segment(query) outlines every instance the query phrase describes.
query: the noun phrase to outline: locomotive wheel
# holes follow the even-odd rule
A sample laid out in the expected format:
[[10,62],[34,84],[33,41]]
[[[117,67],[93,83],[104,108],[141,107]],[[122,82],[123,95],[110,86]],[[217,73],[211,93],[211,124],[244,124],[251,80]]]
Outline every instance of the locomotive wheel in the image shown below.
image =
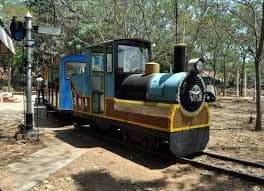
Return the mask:
[[127,142],[129,138],[128,134],[126,133],[122,133],[122,140],[123,142]]
[[72,121],[74,121],[72,123],[74,127],[75,130],[79,130],[83,128],[83,125],[85,125],[84,120],[83,122],[80,118],[76,117],[72,117]]
[[109,130],[110,128],[110,123],[109,123],[105,120],[97,119],[95,122],[96,127],[102,131],[105,132]]
[[150,148],[149,139],[146,137],[144,137],[142,141],[142,145],[145,149],[149,150]]
[[156,137],[153,141],[152,145],[151,146],[151,150],[153,151],[157,151],[159,149],[160,145],[160,142]]
[[76,131],[77,131],[81,129],[82,125],[76,122],[73,123],[74,129]]

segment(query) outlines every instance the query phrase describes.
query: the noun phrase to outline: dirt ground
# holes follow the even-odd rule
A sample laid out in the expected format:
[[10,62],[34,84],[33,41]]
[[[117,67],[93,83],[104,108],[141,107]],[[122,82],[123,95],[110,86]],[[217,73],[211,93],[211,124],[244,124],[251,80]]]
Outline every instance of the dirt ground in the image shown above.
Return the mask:
[[[76,131],[70,126],[69,128],[57,129],[52,132],[48,132],[42,137],[48,139],[54,136],[78,148],[86,148],[87,152],[67,166],[52,175],[31,190],[36,191],[100,191],[138,191],[142,190],[149,191],[156,191],[160,190],[167,191],[183,190],[190,191],[204,191],[214,190],[218,191],[229,190],[235,191],[246,190],[259,191],[264,190],[264,186],[249,182],[244,181],[240,179],[196,168],[186,164],[181,164],[170,161],[165,161],[134,149],[128,148],[119,144],[103,141],[81,131]],[[254,132],[254,122],[249,124],[251,111],[254,118],[254,104],[251,100],[221,99],[216,105],[212,107],[212,122],[210,140],[206,149],[208,151],[227,155],[257,162],[264,163],[264,132]],[[4,110],[0,109],[1,123],[3,122],[2,113],[6,112],[6,116],[13,120],[5,123],[5,126],[11,126],[21,113],[10,112],[10,107]],[[26,143],[26,146],[21,146],[32,152],[39,148],[38,144]],[[1,157],[0,164],[4,165],[12,161],[3,162]],[[0,157],[1,153],[1,141],[0,143]],[[15,143],[19,149],[19,143]],[[3,143],[6,148],[7,143]],[[0,129],[4,125],[0,125]],[[34,148],[31,148],[32,144]]]
[[10,163],[20,159],[36,151],[45,147],[42,143],[41,141],[33,140],[26,140],[16,141],[14,138],[15,133],[19,124],[23,124],[23,103],[22,96],[15,96],[18,100],[17,102],[13,103],[0,103],[0,168]]
[[[260,132],[254,131],[255,119],[255,103],[250,99],[241,100],[235,99],[230,99],[220,99],[217,107],[212,107],[212,125],[210,133],[210,140],[207,147],[207,150],[232,156],[239,158],[256,162],[264,163],[264,131]],[[250,120],[251,116],[254,122],[250,123]],[[264,119],[261,124],[264,126]]]
[[[79,158],[44,181],[32,190],[37,191],[51,190],[82,191],[90,190],[93,191],[107,190],[111,191],[126,190],[128,191],[133,190],[137,191],[142,190],[162,190],[166,191],[183,190],[193,191],[200,190],[217,190],[221,191],[226,190],[250,190],[257,191],[264,190],[264,186],[248,182],[232,177],[195,168],[189,165],[183,164],[177,164],[155,158],[144,153],[126,148],[116,144],[98,140],[98,139],[69,129],[66,131],[58,131],[56,136],[77,147],[87,148],[87,152]],[[249,123],[250,113],[254,107],[252,101],[248,100],[236,100],[224,99],[219,101],[216,107],[212,107],[212,123],[210,140],[206,150],[248,160],[264,163],[264,132],[254,132],[254,123]],[[64,136],[69,134],[73,136]]]

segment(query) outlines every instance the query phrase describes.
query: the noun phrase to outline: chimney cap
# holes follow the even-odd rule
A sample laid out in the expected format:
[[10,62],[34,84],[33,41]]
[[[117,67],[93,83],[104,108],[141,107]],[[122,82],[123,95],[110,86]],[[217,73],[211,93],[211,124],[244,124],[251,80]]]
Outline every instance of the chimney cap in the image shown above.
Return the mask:
[[174,45],[176,46],[174,47],[185,46],[186,48],[187,44],[183,43],[178,43]]

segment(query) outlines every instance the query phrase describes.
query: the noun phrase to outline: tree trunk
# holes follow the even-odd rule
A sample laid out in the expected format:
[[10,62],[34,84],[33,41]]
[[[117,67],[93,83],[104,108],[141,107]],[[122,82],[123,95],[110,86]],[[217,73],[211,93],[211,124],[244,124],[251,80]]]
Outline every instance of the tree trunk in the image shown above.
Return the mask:
[[224,68],[223,66],[224,71],[223,69],[224,76],[222,77],[224,77],[223,82],[223,96],[225,96],[226,88],[226,65],[224,62]]
[[[262,129],[262,121],[261,102],[261,71],[260,66],[261,58],[263,50],[264,32],[264,0],[262,3],[262,15],[261,28],[259,42],[257,45],[255,62],[255,66],[256,82],[256,119],[256,123],[255,130],[257,131],[261,131]],[[256,37],[257,39],[257,36]]]
[[175,30],[176,38],[175,36],[176,42],[177,43],[178,43],[180,38],[179,37],[179,15],[178,4],[178,0],[174,0],[174,10],[175,24]]
[[240,96],[244,96],[244,75],[245,71],[244,73],[245,69],[245,61],[246,57],[244,55],[243,57],[242,66],[242,70],[240,75],[241,77],[240,76],[241,79],[240,90],[239,94],[240,92]]
[[216,91],[216,78],[215,80],[216,76],[216,56],[214,53],[214,57],[213,70],[214,71],[213,78],[213,84],[214,90],[215,96],[217,92]]
[[247,95],[247,73],[245,69],[244,71],[244,79],[243,88],[244,86],[243,90],[244,88],[243,95],[245,98]]
[[261,82],[260,77],[261,79],[260,70],[260,64],[256,59],[255,63],[255,67],[256,83],[256,125],[255,130],[257,131],[261,131],[262,129],[262,123],[261,119],[262,121],[261,108]]
[[239,80],[240,79],[239,75],[240,77],[239,73],[239,69],[237,69],[237,75],[236,88],[236,96],[239,97]]

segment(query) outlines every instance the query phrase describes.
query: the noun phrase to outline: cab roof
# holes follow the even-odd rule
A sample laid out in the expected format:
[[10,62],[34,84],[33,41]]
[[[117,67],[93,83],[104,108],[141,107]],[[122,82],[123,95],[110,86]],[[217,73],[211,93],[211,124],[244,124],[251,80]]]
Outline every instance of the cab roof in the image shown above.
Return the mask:
[[121,39],[116,39],[103,42],[99,43],[91,44],[93,45],[88,46],[88,48],[98,46],[105,46],[109,44],[109,45],[115,43],[120,43],[129,44],[127,45],[131,44],[131,45],[139,43],[142,44],[147,44],[145,45],[150,46],[151,44],[151,42],[147,40],[134,38],[119,38]]

